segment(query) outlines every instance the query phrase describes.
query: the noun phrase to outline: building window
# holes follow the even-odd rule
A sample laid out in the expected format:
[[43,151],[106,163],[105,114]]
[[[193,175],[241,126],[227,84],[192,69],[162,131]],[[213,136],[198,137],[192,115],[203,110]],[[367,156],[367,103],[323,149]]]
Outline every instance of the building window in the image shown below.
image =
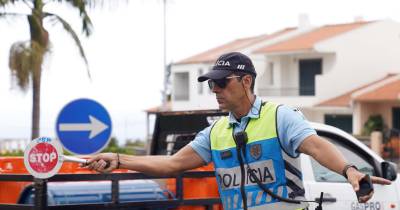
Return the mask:
[[300,60],[299,63],[299,87],[300,85],[299,94],[301,96],[315,96],[315,79],[316,75],[318,75],[322,74],[322,59],[306,59],[304,60]]
[[341,129],[349,133],[352,133],[353,131],[353,118],[351,114],[337,114],[339,115],[333,114],[325,114],[324,119],[324,123]]
[[[210,66],[208,70],[208,72],[212,71],[213,66]],[[211,94],[212,94],[212,90],[209,88],[206,89],[208,89],[208,93]],[[208,87],[208,85],[206,86]]]
[[177,73],[174,73],[174,85],[173,83],[174,99],[177,101],[185,101],[189,100],[189,73],[187,72],[181,72]]
[[[398,130],[400,132],[400,107],[393,107],[392,110],[392,126],[393,128]],[[400,135],[400,133],[398,134]]]
[[268,68],[267,71],[268,78],[267,81],[268,79],[268,84],[271,85],[275,84],[274,83],[274,64],[273,62],[269,62],[267,68]]
[[[198,94],[201,95],[203,94],[203,90],[204,84],[203,82],[198,82]],[[201,69],[198,69],[198,76],[200,76],[204,74],[203,69],[199,68]]]

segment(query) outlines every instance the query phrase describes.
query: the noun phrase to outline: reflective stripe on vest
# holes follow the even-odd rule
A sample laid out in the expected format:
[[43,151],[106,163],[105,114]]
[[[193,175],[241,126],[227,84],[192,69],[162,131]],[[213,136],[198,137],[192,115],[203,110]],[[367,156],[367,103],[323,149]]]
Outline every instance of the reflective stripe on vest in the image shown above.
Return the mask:
[[[302,199],[304,195],[304,188],[302,182],[302,175],[300,170],[300,163],[299,159],[288,156],[282,149],[278,137],[276,127],[276,119],[277,105],[272,103],[265,103],[260,110],[260,117],[255,119],[250,119],[248,124],[245,130],[248,136],[245,159],[262,183],[273,192],[283,197],[289,197],[298,199]],[[224,209],[243,209],[242,197],[240,190],[241,174],[240,165],[237,156],[236,145],[233,138],[233,127],[229,125],[228,117],[223,117],[214,124],[210,134],[212,157],[214,163],[219,190]],[[299,205],[284,203],[274,199],[257,186],[256,181],[251,177],[249,172],[245,171],[244,185],[249,209],[261,207],[266,208],[279,206],[291,209],[297,209],[306,207],[304,203]]]

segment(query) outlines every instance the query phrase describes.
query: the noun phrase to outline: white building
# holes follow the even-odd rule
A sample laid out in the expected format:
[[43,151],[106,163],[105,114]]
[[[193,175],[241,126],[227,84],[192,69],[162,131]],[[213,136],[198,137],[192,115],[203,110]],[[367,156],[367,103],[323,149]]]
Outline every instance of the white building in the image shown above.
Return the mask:
[[30,140],[26,139],[0,139],[0,154],[8,152],[23,151],[24,151],[26,147],[30,142]]
[[178,62],[172,65],[172,110],[210,109],[218,107],[214,96],[208,88],[206,83],[198,83],[196,78],[209,70],[214,62],[221,54],[232,51],[239,51],[251,57],[255,66],[257,74],[255,93],[265,101],[272,101],[300,108],[309,120],[320,122],[329,122],[336,119],[340,119],[344,129],[351,132],[353,127],[360,128],[360,120],[353,121],[353,106],[320,106],[319,104],[376,80],[384,77],[389,73],[400,73],[400,24],[391,20],[372,21],[370,22],[360,21],[344,24],[327,25],[319,27],[312,27],[304,17],[296,28],[286,28],[270,35],[263,35],[236,40]]

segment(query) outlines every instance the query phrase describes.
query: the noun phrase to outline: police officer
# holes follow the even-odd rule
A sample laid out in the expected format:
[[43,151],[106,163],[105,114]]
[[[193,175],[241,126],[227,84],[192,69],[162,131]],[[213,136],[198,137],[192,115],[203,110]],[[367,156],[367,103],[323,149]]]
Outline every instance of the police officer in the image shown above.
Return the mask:
[[[172,175],[187,170],[199,167],[212,161],[215,166],[217,182],[224,209],[301,209],[307,208],[307,203],[290,203],[275,199],[266,190],[280,197],[299,200],[304,200],[304,189],[299,157],[300,152],[310,155],[322,165],[329,169],[345,176],[356,192],[359,188],[359,182],[365,175],[345,159],[343,155],[329,142],[319,137],[301,113],[286,106],[282,106],[268,101],[263,101],[254,94],[254,85],[257,74],[250,58],[240,52],[231,52],[220,56],[214,65],[211,71],[199,77],[198,82],[207,81],[210,88],[215,95],[220,109],[229,111],[229,116],[221,118],[197,134],[196,138],[190,143],[172,156],[132,156],[110,153],[105,153],[93,156],[89,161],[88,168],[102,172],[109,172],[116,168],[124,168],[142,172],[151,175]],[[379,177],[371,177],[372,183],[385,184],[390,184],[390,181]],[[367,202],[372,196],[373,192],[360,198],[359,202]],[[105,168],[108,161],[110,166]]]

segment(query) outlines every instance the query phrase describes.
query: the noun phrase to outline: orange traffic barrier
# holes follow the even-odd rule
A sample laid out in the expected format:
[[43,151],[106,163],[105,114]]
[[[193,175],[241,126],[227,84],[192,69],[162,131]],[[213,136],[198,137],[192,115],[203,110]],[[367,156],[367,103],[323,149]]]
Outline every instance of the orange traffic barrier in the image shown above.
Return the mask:
[[[31,182],[13,182],[9,181],[11,182],[0,182],[0,203],[9,203],[14,204],[17,202],[22,191],[27,185],[31,184]],[[26,174],[28,173],[24,165],[23,158],[21,157],[0,157],[0,174]]]
[[[183,199],[198,199],[215,198],[219,198],[219,194],[217,184],[215,177],[210,177],[206,178],[183,178]],[[166,186],[171,192],[176,193],[176,179],[166,179]],[[188,210],[186,209],[195,210],[204,210],[205,208],[201,206],[185,206],[177,208],[179,210]],[[208,164],[210,165],[200,167],[194,170],[197,171],[214,171],[214,164]],[[212,210],[223,210],[222,205],[214,205]]]

